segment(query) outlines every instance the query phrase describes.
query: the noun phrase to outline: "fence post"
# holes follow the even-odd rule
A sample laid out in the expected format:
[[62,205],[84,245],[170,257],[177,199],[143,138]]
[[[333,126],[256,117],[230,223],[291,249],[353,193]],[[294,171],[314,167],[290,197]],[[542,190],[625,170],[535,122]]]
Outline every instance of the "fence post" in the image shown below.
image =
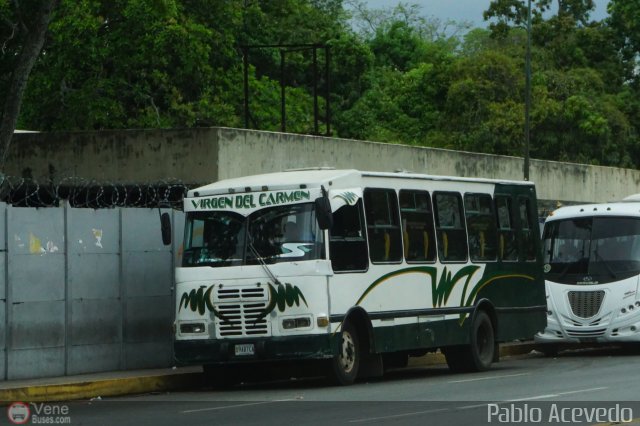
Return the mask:
[[71,287],[69,281],[69,265],[70,261],[69,250],[69,241],[70,237],[69,232],[70,204],[68,200],[64,200],[63,205],[64,212],[63,217],[64,254],[64,283],[65,313],[64,340],[64,374],[65,376],[69,374],[69,361],[71,348],[70,337],[72,317],[72,302]]
[[9,247],[7,235],[8,235],[8,220],[7,205],[3,203],[0,203],[0,233],[4,235],[4,238],[0,238],[2,242],[2,246],[0,246],[0,250],[4,263],[4,269],[1,271],[4,294],[4,314],[0,319],[3,323],[4,329],[4,334],[3,351],[4,355],[2,360],[3,370],[2,380],[8,380],[9,375],[8,370],[8,359],[9,353],[8,349],[9,343],[9,333],[10,327],[9,318],[9,289],[10,287],[8,283],[9,279],[8,269],[8,247]]

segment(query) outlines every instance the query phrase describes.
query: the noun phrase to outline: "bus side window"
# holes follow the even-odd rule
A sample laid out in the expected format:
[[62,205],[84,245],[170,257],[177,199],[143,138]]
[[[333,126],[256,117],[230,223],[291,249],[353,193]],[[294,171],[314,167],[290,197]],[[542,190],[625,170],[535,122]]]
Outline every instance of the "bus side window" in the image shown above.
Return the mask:
[[522,249],[522,259],[528,261],[536,261],[536,249],[537,245],[534,236],[533,226],[538,226],[532,220],[533,217],[531,213],[529,198],[519,197],[518,202],[518,206],[521,230],[520,230]]
[[468,235],[469,252],[471,260],[477,262],[495,261],[497,252],[497,242],[496,221],[493,209],[491,196],[487,194],[465,194],[464,198],[465,214],[467,223]]
[[333,213],[333,227],[329,230],[330,254],[330,258],[334,272],[349,271],[364,271],[368,268],[367,245],[363,230],[362,205],[362,201],[359,199],[355,206],[351,206],[347,205],[343,206]]
[[436,259],[436,247],[433,215],[429,193],[425,191],[418,191],[400,190],[400,206],[403,236],[404,252],[405,259],[409,262],[434,262]]
[[436,192],[434,195],[434,202],[436,214],[436,229],[439,259],[443,262],[453,262],[466,261],[468,252],[466,231],[463,216],[462,201],[459,193],[449,192]]
[[513,216],[512,201],[511,197],[503,195],[495,195],[496,213],[498,224],[498,258],[503,261],[517,261],[518,255],[517,243]]
[[398,206],[397,196],[394,190],[382,189],[373,189],[367,188],[364,192],[364,198],[367,226],[367,234],[369,245],[369,252],[370,258],[373,263],[385,262],[398,262],[402,260],[402,248],[401,233],[399,221]]

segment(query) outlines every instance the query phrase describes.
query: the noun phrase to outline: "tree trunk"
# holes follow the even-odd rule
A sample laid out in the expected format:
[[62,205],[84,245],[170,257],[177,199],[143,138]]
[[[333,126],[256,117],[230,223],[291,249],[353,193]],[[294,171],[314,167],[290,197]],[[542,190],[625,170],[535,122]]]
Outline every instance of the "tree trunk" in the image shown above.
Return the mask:
[[22,98],[26,87],[29,75],[42,49],[49,24],[53,11],[60,0],[41,0],[33,11],[19,11],[21,16],[30,16],[30,23],[21,22],[21,30],[26,32],[23,39],[22,47],[16,59],[15,67],[10,78],[2,111],[0,113],[0,175],[4,172],[10,145],[18,118],[22,102]]

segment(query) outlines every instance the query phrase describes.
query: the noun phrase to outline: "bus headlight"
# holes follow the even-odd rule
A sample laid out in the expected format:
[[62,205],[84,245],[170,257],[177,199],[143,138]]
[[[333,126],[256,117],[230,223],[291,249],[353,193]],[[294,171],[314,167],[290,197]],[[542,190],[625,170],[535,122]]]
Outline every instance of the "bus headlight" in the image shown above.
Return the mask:
[[311,328],[311,317],[289,317],[291,318],[286,318],[282,320],[282,328],[286,330],[304,328]]
[[204,333],[205,331],[205,324],[203,323],[183,323],[181,324],[180,325],[180,333],[183,334],[195,334]]

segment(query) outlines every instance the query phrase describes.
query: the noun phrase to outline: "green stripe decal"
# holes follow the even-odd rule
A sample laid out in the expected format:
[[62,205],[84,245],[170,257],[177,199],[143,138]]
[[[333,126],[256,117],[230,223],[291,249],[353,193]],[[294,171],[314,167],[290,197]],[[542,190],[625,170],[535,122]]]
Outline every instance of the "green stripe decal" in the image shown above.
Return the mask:
[[437,276],[438,268],[426,266],[408,268],[386,274],[380,277],[369,286],[355,304],[359,306],[371,291],[386,281],[404,274],[419,273],[428,275],[431,279],[432,287],[432,297],[433,307],[439,307],[447,303],[450,295],[457,282],[466,276],[465,287],[465,291],[472,277],[480,267],[478,266],[469,265],[464,267],[452,277],[451,272],[445,267],[438,281]]
[[[467,307],[471,306],[479,292],[486,286],[499,280],[509,279],[513,278],[534,281],[534,277],[529,275],[521,274],[513,274],[491,275],[479,281],[471,290],[467,296],[468,287],[474,275],[480,268],[480,266],[472,265],[466,265],[454,274],[445,266],[439,278],[437,268],[428,266],[412,267],[389,273],[382,276],[369,285],[357,301],[355,305],[361,305],[365,298],[376,288],[390,279],[407,274],[424,274],[431,278],[432,298],[432,306],[435,308],[446,306],[450,296],[455,286],[460,282],[464,280],[464,285],[460,301],[458,306],[463,307]],[[461,325],[469,314],[460,313],[460,323]]]

